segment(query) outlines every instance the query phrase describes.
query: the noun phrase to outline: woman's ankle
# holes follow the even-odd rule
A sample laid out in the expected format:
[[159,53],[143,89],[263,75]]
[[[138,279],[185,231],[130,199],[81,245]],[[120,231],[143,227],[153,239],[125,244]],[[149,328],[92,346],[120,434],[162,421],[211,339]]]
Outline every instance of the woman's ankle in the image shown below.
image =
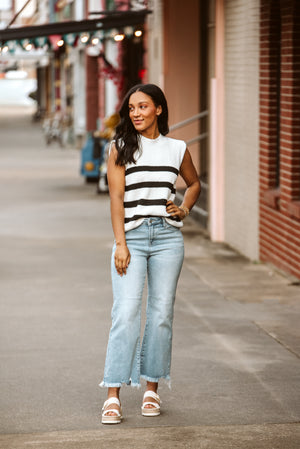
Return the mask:
[[108,398],[115,397],[119,399],[120,393],[120,387],[109,387],[108,390]]
[[149,390],[154,392],[157,393],[158,385],[158,383],[156,382],[151,382],[147,381],[147,391]]

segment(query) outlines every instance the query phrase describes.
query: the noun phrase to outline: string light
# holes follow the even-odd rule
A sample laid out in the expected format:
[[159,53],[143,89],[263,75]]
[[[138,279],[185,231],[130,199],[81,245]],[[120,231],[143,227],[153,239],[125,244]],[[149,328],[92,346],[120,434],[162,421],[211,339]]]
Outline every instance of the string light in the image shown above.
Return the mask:
[[125,37],[126,36],[122,33],[119,33],[114,36],[114,40],[117,42],[123,41]]
[[82,43],[87,43],[89,39],[89,34],[87,33],[83,33],[85,34],[82,34],[80,39]]
[[13,46],[11,43],[7,44],[7,43],[0,45],[0,53],[10,52],[14,53],[17,45],[19,45],[28,52],[36,48],[41,48],[47,50],[53,46],[57,48],[66,45],[77,46],[77,38],[79,38],[79,43],[86,44],[90,43],[92,46],[97,47],[106,39],[114,39],[115,42],[121,42],[126,38],[133,38],[131,37],[139,38],[143,35],[143,31],[142,27],[137,27],[127,26],[119,30],[115,28],[106,31],[100,30],[95,33],[83,32],[79,35],[75,33],[66,34],[60,37],[53,45],[48,41],[47,37],[39,37],[33,40],[26,39],[13,41]]

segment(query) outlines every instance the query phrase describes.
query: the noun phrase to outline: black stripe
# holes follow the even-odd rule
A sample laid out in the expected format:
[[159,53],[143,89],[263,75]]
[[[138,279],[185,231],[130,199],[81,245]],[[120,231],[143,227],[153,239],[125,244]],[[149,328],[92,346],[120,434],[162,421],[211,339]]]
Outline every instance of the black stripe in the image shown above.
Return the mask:
[[[127,223],[138,220],[138,219],[143,218],[147,218],[156,217],[152,214],[150,215],[135,215],[132,217],[125,218],[124,222]],[[182,221],[177,217],[173,217],[167,216],[169,217],[161,217],[163,218],[167,218],[177,222]]]
[[154,199],[150,200],[146,199],[138,199],[140,200],[124,202],[124,207],[127,208],[135,207],[139,205],[146,206],[158,205],[158,206],[162,205],[165,206],[167,202],[167,200],[165,199]]
[[139,189],[147,187],[156,187],[154,188],[166,187],[170,189],[172,193],[176,193],[176,189],[174,188],[173,184],[168,182],[153,181],[151,182],[141,182],[125,186],[125,191],[127,191]]
[[179,172],[180,171],[176,168],[171,166],[137,166],[133,167],[126,169],[125,174],[125,176],[130,174],[132,173],[144,171],[157,172],[167,171],[175,173],[177,176]]
[[147,218],[154,217],[154,215],[152,214],[150,215],[135,215],[132,217],[125,218],[124,222],[126,223],[137,220],[141,218]]

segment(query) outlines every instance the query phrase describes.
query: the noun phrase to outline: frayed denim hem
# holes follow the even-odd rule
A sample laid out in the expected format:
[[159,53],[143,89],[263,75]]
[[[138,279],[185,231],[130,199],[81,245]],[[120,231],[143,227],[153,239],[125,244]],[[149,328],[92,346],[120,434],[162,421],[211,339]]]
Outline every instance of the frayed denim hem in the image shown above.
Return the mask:
[[112,383],[107,382],[103,381],[98,385],[102,388],[119,388],[123,385],[132,386],[130,387],[137,388],[141,388],[141,384],[139,383],[132,383],[130,379],[128,382]]
[[171,379],[169,375],[160,377],[161,378],[153,378],[143,375],[139,376],[146,381],[151,382],[158,383],[161,379],[165,381],[165,382],[171,391]]

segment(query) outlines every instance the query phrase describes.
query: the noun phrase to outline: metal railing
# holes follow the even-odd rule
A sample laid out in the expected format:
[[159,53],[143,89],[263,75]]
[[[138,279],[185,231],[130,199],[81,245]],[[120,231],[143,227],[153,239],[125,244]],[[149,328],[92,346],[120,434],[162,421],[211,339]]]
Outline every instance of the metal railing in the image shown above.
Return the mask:
[[[191,117],[171,126],[170,127],[170,132],[171,132],[185,126],[190,124],[198,120],[207,116],[208,116],[208,110],[205,110]],[[208,137],[208,133],[206,132],[198,135],[187,141],[187,146],[202,140]]]
[[[188,125],[198,120],[208,116],[209,113],[207,109],[189,118],[170,126],[170,132],[171,132]],[[200,141],[208,137],[208,132],[204,132],[192,138],[186,142],[187,146]],[[206,219],[207,219],[208,215],[208,212],[197,205],[196,204],[193,208],[193,212],[194,211],[201,216]],[[183,198],[183,196],[181,193],[177,192],[176,196],[181,202]],[[201,182],[203,188],[205,183]],[[205,187],[208,188],[207,184]]]

